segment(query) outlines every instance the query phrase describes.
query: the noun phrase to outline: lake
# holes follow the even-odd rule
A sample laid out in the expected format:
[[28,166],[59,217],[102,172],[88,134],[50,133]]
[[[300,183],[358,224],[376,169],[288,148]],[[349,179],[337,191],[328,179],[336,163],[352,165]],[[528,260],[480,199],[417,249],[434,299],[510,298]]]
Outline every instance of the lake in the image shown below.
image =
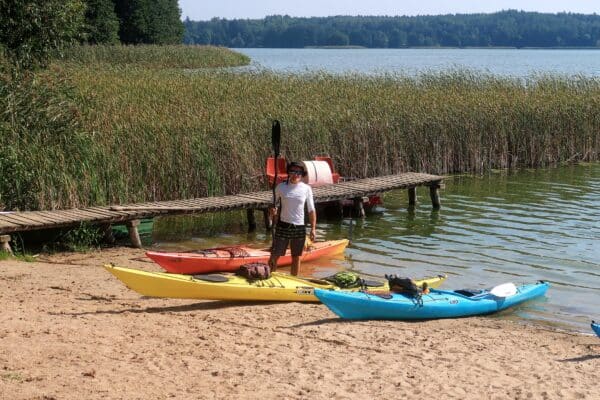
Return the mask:
[[235,50],[249,56],[252,60],[252,64],[242,70],[268,69],[276,72],[299,73],[322,71],[333,73],[361,73],[368,74],[397,73],[413,75],[425,72],[439,72],[454,69],[466,69],[513,77],[528,77],[542,74],[600,76],[600,50],[588,49],[435,49],[292,49],[244,48]]
[[[336,259],[302,264],[301,274],[322,277],[343,269],[349,269],[375,278],[393,273],[405,276],[418,277],[443,273],[449,276],[445,288],[483,288],[506,282],[522,283],[546,280],[552,284],[546,298],[530,302],[490,318],[510,318],[547,324],[564,329],[590,333],[589,322],[591,318],[600,319],[600,163],[535,170],[522,170],[514,172],[496,171],[484,176],[461,175],[448,177],[442,195],[442,209],[433,211],[426,188],[418,189],[419,203],[416,208],[409,208],[406,190],[386,193],[383,206],[363,219],[319,220],[318,233],[320,239],[352,238],[352,242],[344,256]],[[254,233],[246,233],[245,212],[233,212],[195,217],[170,217],[157,220],[152,239],[159,249],[195,249],[250,242],[257,246],[269,246],[270,236],[260,228]]]
[[[447,179],[440,210],[432,210],[426,189],[419,192],[421,203],[415,209],[407,208],[408,200],[405,190],[386,193],[384,207],[360,220],[318,221],[320,239],[352,238],[352,244],[341,258],[302,265],[301,274],[322,277],[346,268],[374,277],[392,273],[415,277],[444,273],[448,275],[447,288],[484,288],[509,281],[520,283],[547,280],[552,284],[547,296],[491,318],[512,318],[546,324],[565,329],[590,333],[589,320],[600,317],[600,163],[546,169],[495,172],[482,176],[452,176]],[[248,71],[267,69],[279,73],[304,73],[317,71],[367,74],[398,73],[408,75],[457,69],[468,69],[507,77],[526,78],[547,74],[551,75],[600,77],[600,50],[467,49],[235,49],[251,57],[252,64],[239,70]],[[152,239],[157,247],[163,249],[194,249],[251,242],[258,246],[269,246],[270,236],[261,230],[248,235],[244,212],[236,212],[195,217],[175,217],[159,219],[156,223]]]

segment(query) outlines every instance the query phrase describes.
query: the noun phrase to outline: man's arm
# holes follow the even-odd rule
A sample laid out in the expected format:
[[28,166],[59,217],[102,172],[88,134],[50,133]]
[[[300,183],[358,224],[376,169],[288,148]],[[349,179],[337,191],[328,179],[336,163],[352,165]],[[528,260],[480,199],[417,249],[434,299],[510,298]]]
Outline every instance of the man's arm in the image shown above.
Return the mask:
[[311,227],[310,234],[309,236],[311,241],[315,241],[316,235],[316,211],[314,210],[309,212],[309,219]]
[[307,195],[306,200],[307,210],[309,214],[309,221],[311,226],[310,237],[311,241],[314,241],[316,236],[316,210],[314,202],[313,193],[311,187],[307,185]]

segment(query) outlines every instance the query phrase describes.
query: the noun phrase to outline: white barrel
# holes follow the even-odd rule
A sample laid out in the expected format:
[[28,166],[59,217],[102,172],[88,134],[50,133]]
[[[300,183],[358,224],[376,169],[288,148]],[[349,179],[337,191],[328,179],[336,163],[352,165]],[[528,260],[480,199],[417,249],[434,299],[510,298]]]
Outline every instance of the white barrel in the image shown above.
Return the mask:
[[302,161],[307,174],[303,179],[304,182],[314,187],[325,185],[333,183],[332,174],[329,164],[325,161],[318,161],[313,160],[309,161]]

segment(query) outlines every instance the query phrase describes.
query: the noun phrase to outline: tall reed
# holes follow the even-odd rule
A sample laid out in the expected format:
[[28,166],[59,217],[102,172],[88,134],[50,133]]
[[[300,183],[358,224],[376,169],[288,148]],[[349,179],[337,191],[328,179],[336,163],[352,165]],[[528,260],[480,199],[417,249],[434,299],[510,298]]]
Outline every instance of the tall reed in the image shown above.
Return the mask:
[[70,62],[82,65],[97,65],[106,64],[116,66],[133,65],[146,68],[186,68],[190,69],[201,68],[230,67],[249,64],[250,60],[247,56],[227,49],[211,46],[182,45],[81,45],[64,50],[60,57],[66,62]]
[[437,173],[468,172],[480,173],[493,168],[540,167],[573,160],[598,161],[600,142],[600,80],[582,77],[540,77],[522,81],[463,71],[412,77],[393,75],[370,77],[354,75],[336,76],[324,74],[281,76],[269,72],[239,73],[223,71],[199,72],[151,69],[127,66],[70,66],[53,68],[52,74],[65,73],[76,88],[81,126],[90,140],[64,155],[85,165],[77,179],[63,177],[53,169],[37,171],[47,186],[36,189],[34,203],[44,208],[185,198],[266,189],[263,176],[265,159],[270,153],[270,128],[272,118],[282,122],[282,154],[289,159],[310,159],[316,154],[330,153],[342,175],[363,177],[410,171]]

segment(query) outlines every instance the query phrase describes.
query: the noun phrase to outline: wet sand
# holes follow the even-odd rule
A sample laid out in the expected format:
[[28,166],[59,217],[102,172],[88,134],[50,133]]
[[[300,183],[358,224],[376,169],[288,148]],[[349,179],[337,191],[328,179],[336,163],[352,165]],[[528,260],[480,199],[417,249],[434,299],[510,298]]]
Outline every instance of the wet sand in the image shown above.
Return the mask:
[[555,331],[548,328],[496,318],[484,317],[420,322],[376,321],[349,322],[340,320],[323,305],[294,303],[251,303],[145,298],[130,290],[102,268],[103,263],[160,271],[159,267],[146,260],[142,250],[119,247],[84,254],[66,253],[39,257],[38,262],[0,261],[0,399],[298,399],[413,398],[437,397],[455,399],[599,399],[598,382],[600,375],[600,339],[595,336]]

